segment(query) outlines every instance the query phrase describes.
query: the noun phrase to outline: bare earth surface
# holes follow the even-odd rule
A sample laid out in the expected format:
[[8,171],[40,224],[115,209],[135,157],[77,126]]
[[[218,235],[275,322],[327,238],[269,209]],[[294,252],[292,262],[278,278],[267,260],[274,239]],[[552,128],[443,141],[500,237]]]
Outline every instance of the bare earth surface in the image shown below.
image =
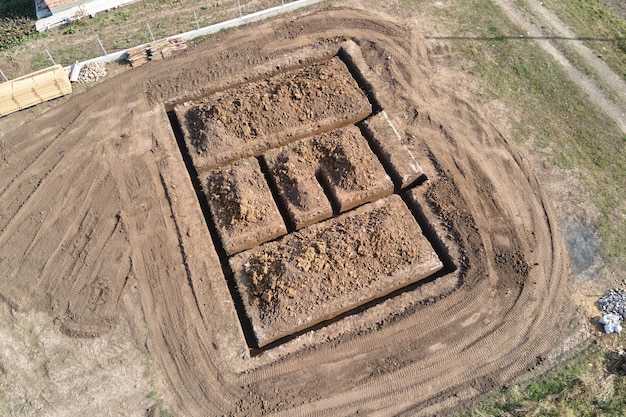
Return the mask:
[[391,196],[353,211],[347,215],[324,222],[279,241],[270,243],[232,258],[231,263],[240,293],[260,346],[333,318],[355,307],[429,276],[441,269],[443,265],[399,196]]
[[335,126],[360,120],[371,113],[371,108],[365,97],[343,63],[336,57],[331,60],[280,74],[263,81],[247,83],[238,88],[215,93],[205,99],[177,107],[177,114],[188,144],[189,151],[199,172],[245,156],[256,155],[269,147],[275,147],[318,132],[324,132]]
[[[197,416],[246,415],[431,415],[449,410],[506,383],[539,365],[557,360],[585,337],[570,296],[570,263],[557,223],[554,199],[538,181],[529,155],[511,143],[459,90],[455,76],[433,70],[442,61],[430,51],[418,27],[399,23],[380,13],[331,7],[293,19],[279,19],[249,28],[223,33],[172,59],[140,67],[50,106],[44,113],[20,113],[1,120],[0,167],[0,295],[6,303],[5,316],[16,317],[2,327],[18,333],[20,319],[37,324],[36,333],[49,342],[30,357],[58,358],[23,378],[57,380],[73,372],[64,358],[90,357],[80,348],[87,346],[97,358],[109,357],[109,362],[81,370],[99,381],[112,381],[102,370],[112,370],[134,395],[117,396],[120,386],[105,387],[108,396],[89,394],[98,388],[86,380],[70,393],[42,387],[26,396],[16,391],[11,398],[24,398],[21,415],[71,415],[82,414],[145,415],[157,392],[177,414]],[[352,56],[368,83],[365,89],[386,112],[410,156],[418,162],[428,180],[403,191],[403,204],[411,208],[410,225],[416,219],[427,219],[422,228],[445,266],[436,279],[420,282],[260,353],[251,345],[222,255],[198,198],[198,184],[187,168],[168,113],[177,105],[274,76],[278,72],[337,55],[349,38],[359,47],[363,57]],[[65,338],[69,351],[55,355],[54,338]],[[408,258],[419,258],[421,244],[403,248]],[[19,357],[10,344],[3,344],[3,358]],[[20,368],[3,362],[0,371],[6,376]],[[55,318],[48,329],[39,316]],[[381,221],[378,232],[394,230]],[[383,235],[385,242],[406,238]],[[16,404],[4,402],[5,409],[17,410]],[[79,412],[66,404],[85,404]]]

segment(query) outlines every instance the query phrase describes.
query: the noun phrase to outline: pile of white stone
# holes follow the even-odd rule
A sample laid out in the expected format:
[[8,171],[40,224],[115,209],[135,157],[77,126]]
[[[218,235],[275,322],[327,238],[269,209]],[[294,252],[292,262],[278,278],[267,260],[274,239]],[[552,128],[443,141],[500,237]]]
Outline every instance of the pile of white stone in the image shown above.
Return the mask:
[[77,82],[85,84],[95,82],[99,79],[106,76],[107,72],[105,63],[94,62],[85,64],[80,70]]
[[597,302],[600,309],[604,314],[600,321],[604,326],[605,333],[609,334],[614,332],[620,334],[622,329],[621,325],[626,316],[626,291],[611,289]]

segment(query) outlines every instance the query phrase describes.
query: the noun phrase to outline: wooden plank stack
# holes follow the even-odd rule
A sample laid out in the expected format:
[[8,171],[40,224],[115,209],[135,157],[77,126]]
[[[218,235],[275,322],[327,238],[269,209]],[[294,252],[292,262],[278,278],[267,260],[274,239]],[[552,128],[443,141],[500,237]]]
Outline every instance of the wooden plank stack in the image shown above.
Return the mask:
[[0,84],[0,117],[22,109],[71,93],[72,89],[68,76],[61,65],[55,65],[44,69]]
[[150,43],[145,46],[132,48],[127,51],[127,59],[132,67],[137,67],[144,64],[149,60],[154,61],[163,59],[169,57],[174,52],[186,49],[186,45],[184,41],[180,39],[170,39],[168,40],[160,40]]
[[131,48],[127,50],[127,59],[132,67],[138,67],[148,62],[148,55],[146,47],[140,46],[139,47]]

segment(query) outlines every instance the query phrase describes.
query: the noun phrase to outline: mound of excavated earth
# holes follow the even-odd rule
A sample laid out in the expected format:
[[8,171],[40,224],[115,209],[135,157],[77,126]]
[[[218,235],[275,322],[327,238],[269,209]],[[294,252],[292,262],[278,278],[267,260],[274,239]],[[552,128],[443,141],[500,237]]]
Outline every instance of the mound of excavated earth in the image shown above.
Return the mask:
[[323,222],[280,240],[240,254],[230,259],[238,286],[260,347],[276,340],[335,317],[362,304],[390,293],[411,283],[432,275],[444,266],[401,198],[395,195],[363,206],[343,216]]
[[393,192],[393,183],[372,151],[356,126],[350,126],[311,137],[269,152],[266,156],[273,182],[279,191],[281,201],[288,207],[289,217],[297,229],[330,216],[328,210],[329,200],[323,196],[326,189],[332,203],[340,214],[364,203],[374,201]]
[[97,337],[115,326],[121,314],[130,323],[137,346],[146,346],[159,375],[169,384],[167,398],[176,414],[194,416],[253,415],[438,415],[507,383],[541,363],[556,359],[571,343],[574,308],[567,295],[567,256],[554,222],[551,206],[524,158],[460,92],[456,79],[449,81],[430,67],[435,59],[417,30],[368,12],[335,8],[297,17],[280,19],[220,34],[175,57],[125,72],[7,130],[0,143],[0,297],[16,309],[38,309],[54,316],[68,335]]
[[204,188],[204,196],[207,200],[223,246],[229,255],[254,247],[259,244],[283,235],[287,232],[285,225],[262,173],[258,161],[254,158],[246,158],[200,176],[200,180]]
[[267,149],[279,146],[309,135],[329,130],[334,127],[362,120],[371,113],[372,109],[364,94],[350,74],[346,66],[338,57],[282,73],[256,82],[246,83],[238,87],[215,93],[203,99],[177,106],[176,111],[190,153],[199,172],[246,156],[258,155]]

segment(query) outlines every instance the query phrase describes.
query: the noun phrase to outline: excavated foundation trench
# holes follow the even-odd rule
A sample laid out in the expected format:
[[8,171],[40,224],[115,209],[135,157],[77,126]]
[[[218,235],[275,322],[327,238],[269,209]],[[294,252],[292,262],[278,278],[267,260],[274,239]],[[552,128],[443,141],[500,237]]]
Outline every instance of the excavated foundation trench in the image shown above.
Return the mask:
[[[415,201],[407,202],[407,194],[412,187],[426,186],[427,177],[376,98],[375,85],[382,81],[368,81],[355,63],[364,63],[361,51],[354,42],[346,42],[335,57],[325,60],[315,57],[307,59],[309,66],[284,69],[266,79],[242,85],[176,106],[168,115],[195,188],[237,310],[243,333],[251,352],[255,354],[386,300],[390,297],[455,271],[454,264],[444,243]],[[388,234],[374,247],[366,248],[360,240],[370,241],[383,227]],[[371,216],[383,212],[383,223],[371,223]],[[336,243],[352,240],[352,246],[344,247]],[[242,124],[249,127],[247,132],[236,132]],[[346,223],[357,221],[358,227],[347,227]],[[348,258],[359,249],[356,261]],[[341,281],[351,289],[337,288]],[[316,271],[311,270],[311,260],[317,263]],[[326,111],[334,106],[342,109],[334,112]],[[254,106],[261,106],[262,110],[255,114]],[[363,230],[369,219],[372,227]],[[261,96],[267,103],[256,103]],[[252,108],[241,109],[245,102]],[[377,271],[383,262],[384,272]],[[224,152],[221,143],[228,144]],[[372,258],[382,258],[377,264]],[[337,99],[344,102],[328,103]]]
[[494,128],[451,80],[449,85],[434,76],[431,59],[418,28],[402,25],[379,14],[339,7],[222,33],[179,56],[120,74],[40,115],[3,136],[4,163],[0,168],[0,196],[4,202],[0,218],[0,296],[14,308],[43,310],[54,316],[68,335],[97,337],[115,326],[120,313],[128,319],[138,346],[145,346],[168,387],[167,399],[180,415],[432,415],[452,409],[566,353],[579,339],[574,308],[568,297],[568,257],[554,223],[550,200],[535,178],[523,154]]

